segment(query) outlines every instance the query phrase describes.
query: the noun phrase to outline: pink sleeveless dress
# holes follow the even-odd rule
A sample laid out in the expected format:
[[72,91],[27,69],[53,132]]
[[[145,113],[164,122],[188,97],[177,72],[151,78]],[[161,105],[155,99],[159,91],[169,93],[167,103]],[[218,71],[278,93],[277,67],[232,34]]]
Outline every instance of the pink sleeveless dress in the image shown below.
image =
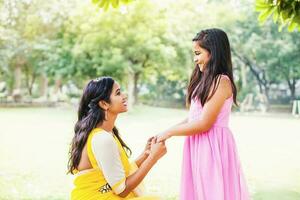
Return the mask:
[[[246,183],[244,178],[238,156],[235,142],[231,131],[228,126],[229,119],[233,102],[233,97],[226,100],[212,128],[206,132],[201,133],[191,136],[187,136],[185,140],[184,147],[181,184],[180,199],[183,200],[246,200],[250,199],[247,189]],[[199,100],[192,100],[189,113],[189,122],[200,118],[202,110],[203,108]]]

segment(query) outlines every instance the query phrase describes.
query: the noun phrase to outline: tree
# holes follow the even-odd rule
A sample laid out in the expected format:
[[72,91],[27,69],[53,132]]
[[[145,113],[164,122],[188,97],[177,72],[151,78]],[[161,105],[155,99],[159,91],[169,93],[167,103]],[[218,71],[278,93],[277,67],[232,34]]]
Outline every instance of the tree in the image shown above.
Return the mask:
[[[63,24],[68,15],[65,13],[69,13],[64,9],[72,9],[72,4],[68,4],[62,1],[57,1],[47,2],[39,0],[30,1],[20,0],[22,1],[11,0],[2,2],[0,9],[2,14],[0,20],[1,27],[0,30],[0,45],[1,49],[0,54],[3,55],[2,62],[2,73],[6,73],[6,81],[10,83],[9,86],[10,93],[13,93],[13,88],[18,91],[21,89],[22,85],[27,86],[27,92],[31,97],[33,86],[39,76],[45,77],[46,67],[48,64],[50,55],[48,54],[52,43],[55,43],[55,39]],[[61,9],[57,9],[58,6]]]
[[291,95],[291,99],[295,99],[295,91],[296,81],[300,78],[299,69],[300,55],[299,57],[300,47],[299,41],[300,33],[296,32],[291,33],[286,31],[278,32],[276,25],[268,21],[265,26],[259,26],[254,20],[257,16],[250,13],[246,17],[246,21],[242,20],[238,23],[238,28],[234,30],[235,32],[234,36],[233,49],[234,56],[247,66],[250,71],[257,81],[261,93],[263,93],[270,99],[269,91],[271,84],[276,84],[286,82],[290,90]]
[[288,25],[288,31],[292,31],[297,28],[300,32],[300,0],[256,0],[256,10],[260,12],[260,14],[258,18],[260,22],[265,22],[267,18],[268,18],[273,15],[273,21],[277,23],[281,24],[281,28],[286,25]]
[[[171,67],[170,63],[176,56],[176,51],[173,45],[169,42],[169,38],[166,36],[167,30],[166,18],[163,10],[157,9],[153,3],[149,1],[130,3],[125,14],[117,10],[111,10],[107,12],[100,12],[92,7],[83,8],[81,13],[71,19],[69,31],[75,30],[77,33],[77,41],[74,47],[74,58],[83,61],[83,64],[80,63],[76,65],[76,71],[87,76],[95,76],[95,74],[104,75],[109,75],[113,76],[123,83],[127,85],[129,98],[133,103],[137,103],[138,98],[139,88],[145,78],[147,78],[147,72],[158,70],[166,70]],[[86,11],[90,15],[85,15]],[[83,20],[86,24],[82,25]]]
[[103,10],[108,10],[111,5],[113,8],[117,8],[118,7],[122,4],[127,4],[133,0],[92,0],[93,3],[101,8],[105,9]]

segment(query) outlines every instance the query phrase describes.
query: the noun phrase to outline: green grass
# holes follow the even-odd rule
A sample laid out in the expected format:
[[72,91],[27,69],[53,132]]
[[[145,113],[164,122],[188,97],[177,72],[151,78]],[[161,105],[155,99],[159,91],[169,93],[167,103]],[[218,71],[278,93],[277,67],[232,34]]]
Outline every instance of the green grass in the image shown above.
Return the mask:
[[[37,199],[65,200],[69,198],[69,193],[72,187],[72,176],[66,174],[68,146],[72,137],[73,126],[76,119],[76,108],[0,108],[0,200]],[[239,151],[239,155],[253,200],[293,200],[300,199],[300,158],[298,154],[300,150],[300,118],[293,118],[288,115],[247,115],[233,114],[231,121],[231,125]],[[183,110],[158,108],[140,106],[125,114],[120,115],[117,123],[123,138],[133,150],[133,158],[141,152],[148,137],[155,135],[169,126],[181,120],[187,115],[187,111]],[[151,171],[145,182],[149,193],[163,197],[163,199],[174,200],[178,199],[178,195],[180,180],[182,153],[183,137],[178,137],[167,142],[168,153]]]

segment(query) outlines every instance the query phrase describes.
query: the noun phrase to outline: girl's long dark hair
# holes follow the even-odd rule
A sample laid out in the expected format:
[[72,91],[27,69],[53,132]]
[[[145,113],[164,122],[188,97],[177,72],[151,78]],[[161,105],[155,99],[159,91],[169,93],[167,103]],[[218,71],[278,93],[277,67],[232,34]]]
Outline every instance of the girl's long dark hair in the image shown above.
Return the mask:
[[[74,130],[75,134],[72,140],[69,154],[70,154],[68,165],[68,173],[73,174],[76,169],[77,171],[81,157],[83,149],[87,141],[89,134],[99,123],[101,124],[105,119],[105,111],[98,105],[99,101],[104,101],[110,104],[110,96],[112,92],[113,86],[115,81],[110,77],[102,77],[97,79],[90,81],[85,88],[82,96],[80,102],[78,112],[78,121],[76,122]],[[113,133],[118,139],[128,155],[131,155],[131,150],[124,142],[121,138],[119,134],[118,130],[115,126],[113,129]]]
[[192,41],[197,42],[200,47],[206,49],[210,54],[210,59],[208,63],[206,63],[205,69],[202,73],[197,64],[192,73],[188,87],[187,96],[187,105],[190,105],[192,99],[198,99],[203,106],[214,94],[219,84],[220,79],[221,75],[227,75],[231,82],[233,94],[233,98],[235,105],[236,103],[237,90],[233,78],[233,73],[232,68],[231,53],[229,41],[226,33],[219,29],[211,29],[203,30],[195,35]]

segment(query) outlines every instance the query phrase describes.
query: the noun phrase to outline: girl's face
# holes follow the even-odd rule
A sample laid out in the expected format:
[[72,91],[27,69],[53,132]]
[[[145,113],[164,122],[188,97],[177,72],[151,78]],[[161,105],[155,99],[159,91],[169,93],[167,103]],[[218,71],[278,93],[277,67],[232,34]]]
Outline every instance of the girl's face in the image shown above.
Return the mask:
[[200,45],[196,42],[193,42],[194,50],[194,59],[195,65],[196,63],[202,73],[205,70],[206,66],[206,65],[208,62],[210,58],[210,53],[205,49],[199,46]]
[[116,81],[113,86],[112,92],[110,98],[110,102],[108,111],[115,114],[126,112],[128,110],[127,107],[127,96],[121,91],[120,86]]

